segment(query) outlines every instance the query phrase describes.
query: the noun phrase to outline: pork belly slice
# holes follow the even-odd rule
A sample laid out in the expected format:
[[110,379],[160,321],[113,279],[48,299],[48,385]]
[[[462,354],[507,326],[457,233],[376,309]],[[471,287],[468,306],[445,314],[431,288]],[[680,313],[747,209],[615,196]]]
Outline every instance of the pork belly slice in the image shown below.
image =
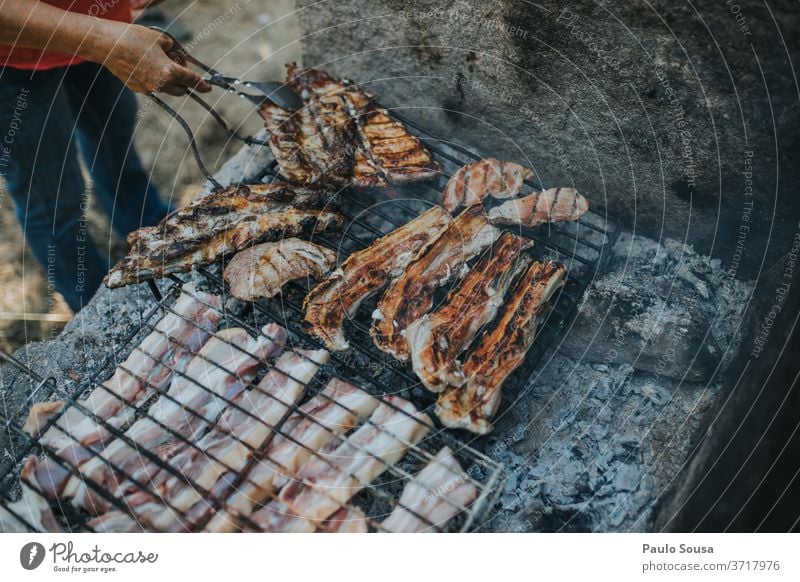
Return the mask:
[[[210,510],[214,508],[213,499],[206,499],[205,491],[211,492],[215,499],[224,499],[230,488],[230,480],[222,478],[229,472],[238,473],[244,469],[254,453],[260,449],[300,399],[320,366],[328,362],[330,354],[325,350],[298,350],[284,352],[253,390],[241,392],[225,410],[212,430],[201,438],[195,445],[185,447],[169,461],[170,466],[188,480],[189,484],[165,469],[153,480],[152,489],[156,490],[159,498],[169,504],[169,509],[154,512],[148,511],[141,513],[148,524],[158,531],[180,531],[199,521]],[[184,523],[184,514],[190,523]]]
[[[182,372],[217,328],[221,317],[219,296],[196,291],[189,285],[155,327],[116,369],[111,377],[95,388],[80,403],[89,413],[76,406],[67,408],[61,417],[43,434],[39,434],[53,414],[61,413],[64,402],[48,402],[33,404],[23,429],[70,465],[76,466],[83,462],[112,438],[112,432],[97,422],[104,422],[117,429],[121,429],[131,422],[136,409],[156,392],[163,391],[169,384],[174,374]],[[55,498],[61,491],[69,474],[63,466],[49,456],[37,460],[34,470],[38,481],[49,498]]]
[[407,330],[428,312],[433,307],[433,296],[436,289],[463,277],[467,271],[467,261],[494,243],[500,235],[500,231],[489,223],[481,204],[475,204],[466,209],[441,232],[438,237],[421,249],[402,275],[388,286],[373,315],[372,335],[376,347],[400,360],[407,361],[410,356],[406,339]]
[[0,533],[30,533],[32,527],[39,532],[62,533],[63,529],[57,520],[47,500],[44,496],[42,486],[38,481],[36,475],[36,456],[29,456],[24,463],[20,473],[22,495],[18,501],[8,504],[8,510],[0,505]]
[[304,302],[304,317],[311,333],[321,339],[330,350],[343,350],[349,347],[343,329],[345,319],[353,316],[363,301],[380,290],[393,279],[401,275],[418,251],[435,238],[453,221],[450,215],[438,206],[434,206],[407,224],[378,239],[368,247],[349,256],[333,274],[315,287],[307,296]]
[[123,439],[114,440],[89,461],[80,466],[81,477],[72,477],[65,487],[63,496],[72,499],[73,504],[94,513],[102,513],[108,510],[108,502],[85,483],[91,479],[118,498],[137,490],[136,482],[149,486],[161,467],[139,452],[145,449],[164,461],[174,456],[189,442],[195,442],[225,408],[227,402],[241,392],[268,360],[282,351],[287,335],[285,329],[270,323],[263,331],[264,335],[254,339],[243,328],[232,328],[221,330],[211,337],[188,365],[184,374],[174,377],[165,395],[161,395],[148,410],[148,415],[136,421],[124,434],[135,444],[129,444]]
[[232,296],[242,300],[254,300],[260,298],[270,298],[278,294],[284,285],[290,281],[310,277],[320,279],[332,268],[336,261],[336,253],[313,243],[296,238],[288,238],[278,242],[263,243],[241,251],[232,258],[224,270],[224,279],[228,283]]
[[553,188],[516,199],[510,200],[489,211],[489,220],[494,224],[512,225],[527,227],[533,227],[546,223],[578,220],[589,208],[588,200],[572,188]]
[[455,172],[446,185],[442,194],[442,204],[449,212],[454,213],[462,206],[468,206],[482,200],[488,196],[501,199],[514,197],[521,192],[525,180],[533,178],[533,171],[514,162],[503,161],[490,157],[464,166]]
[[451,519],[466,509],[478,497],[478,489],[463,470],[450,449],[445,446],[430,461],[404,488],[398,504],[387,519],[381,523],[382,529],[390,532],[401,533],[440,531],[445,528]]
[[516,285],[493,328],[483,333],[467,357],[463,367],[466,382],[463,386],[450,389],[439,397],[436,408],[436,413],[441,422],[450,428],[463,428],[478,434],[486,434],[492,430],[491,420],[497,410],[500,401],[502,385],[506,379],[523,361],[535,338],[540,316],[543,312],[545,304],[557,289],[563,285],[566,269],[563,265],[552,262],[540,263],[536,262],[531,265]]
[[459,285],[451,291],[442,307],[420,319],[416,324],[408,329],[406,336],[413,369],[424,385],[433,392],[441,392],[450,385],[459,386],[466,381],[458,357],[484,326],[493,320],[514,277],[528,266],[532,259],[521,255],[522,251],[532,246],[532,241],[506,232],[480,258]]
[[[429,431],[430,419],[424,414],[419,412],[410,402],[395,396],[388,396],[375,410],[367,423],[361,426],[331,452],[321,452],[302,467],[295,478],[280,490],[277,500],[291,510],[293,515],[318,523],[323,522],[337,511],[362,489],[400,460],[406,453],[409,447],[420,441]],[[261,510],[253,515],[253,520],[258,523]]]
[[314,453],[328,447],[335,448],[340,442],[339,436],[347,433],[362,419],[368,417],[378,405],[378,401],[366,392],[336,377],[329,381],[324,390],[305,403],[286,420],[261,457],[253,464],[240,486],[227,500],[225,509],[212,518],[207,527],[207,531],[231,531],[237,528],[238,516],[250,516],[256,506],[268,499],[312,457]]
[[256,517],[258,529],[251,528],[247,531],[260,531],[274,533],[368,533],[369,517],[356,507],[343,507],[338,510],[328,519],[318,523],[306,518],[295,515],[288,507],[278,501],[272,501],[260,509]]

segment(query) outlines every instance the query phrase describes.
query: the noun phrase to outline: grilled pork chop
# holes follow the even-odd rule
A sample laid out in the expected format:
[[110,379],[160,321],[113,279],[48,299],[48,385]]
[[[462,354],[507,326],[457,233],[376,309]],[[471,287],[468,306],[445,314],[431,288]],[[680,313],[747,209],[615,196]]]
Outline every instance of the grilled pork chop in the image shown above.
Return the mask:
[[278,294],[287,282],[309,276],[319,279],[336,263],[336,253],[313,243],[296,238],[290,238],[277,242],[263,243],[239,252],[230,261],[224,271],[224,278],[230,287],[231,295],[242,300],[254,300],[262,297],[270,298]]
[[463,428],[478,434],[486,434],[492,430],[491,420],[499,405],[502,386],[508,375],[516,369],[523,360],[533,342],[544,305],[563,283],[566,270],[564,266],[553,262],[542,263],[534,262],[516,285],[509,299],[502,308],[501,316],[492,330],[485,331],[463,365],[463,371],[467,381],[463,386],[450,389],[439,397],[436,408],[436,413],[442,423],[451,428]]
[[346,80],[339,80],[320,69],[302,69],[293,62],[287,65],[287,81],[302,97],[307,106],[297,112],[289,112],[267,101],[259,111],[270,134],[270,147],[280,167],[279,174],[286,180],[301,184],[325,184],[337,187],[351,183],[357,186],[382,186],[426,179],[438,174],[441,168],[418,138],[410,134],[402,123],[392,119],[386,110],[375,106],[372,96]]
[[572,188],[553,188],[508,201],[489,211],[489,219],[494,224],[516,225],[528,227],[534,227],[549,222],[573,221],[579,219],[588,209],[588,200]]
[[283,185],[234,186],[201,198],[166,218],[157,226],[140,229],[130,235],[131,251],[107,275],[104,281],[108,287],[119,287],[151,278],[163,277],[168,274],[188,271],[193,266],[209,264],[222,256],[242,249],[252,244],[294,236],[340,226],[344,219],[334,211],[314,208],[325,201],[323,194],[304,189],[294,192]]
[[348,346],[343,329],[345,319],[354,314],[363,300],[375,293],[392,279],[400,276],[417,251],[440,234],[452,221],[450,215],[438,206],[434,206],[412,221],[375,241],[368,247],[351,255],[330,277],[323,281],[308,294],[304,303],[305,321],[309,324],[311,333],[323,340],[329,350],[345,350]]
[[449,386],[461,386],[466,380],[457,357],[471,342],[483,326],[493,320],[514,277],[530,264],[531,258],[519,254],[534,243],[530,240],[505,232],[474,266],[460,284],[450,292],[443,306],[433,313],[427,315],[408,329],[406,337],[414,371],[426,387],[433,392],[441,392]]
[[500,236],[500,231],[490,224],[481,205],[476,203],[465,210],[435,239],[420,251],[414,261],[409,264],[403,275],[390,284],[373,314],[372,336],[377,347],[399,359],[405,361],[409,359],[409,351],[406,336],[408,329],[432,308],[434,291],[451,281],[464,276],[467,261],[492,244]]
[[533,171],[513,162],[501,161],[495,158],[487,158],[464,166],[455,172],[444,188],[442,204],[449,212],[453,213],[462,206],[468,206],[483,199],[488,196],[501,199],[515,196],[521,191],[524,181],[533,177]]

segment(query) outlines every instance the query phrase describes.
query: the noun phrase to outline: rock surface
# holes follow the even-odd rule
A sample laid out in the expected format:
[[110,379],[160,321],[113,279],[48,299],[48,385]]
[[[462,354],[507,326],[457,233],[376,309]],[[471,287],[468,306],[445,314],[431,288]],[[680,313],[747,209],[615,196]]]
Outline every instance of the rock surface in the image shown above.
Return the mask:
[[636,370],[650,372],[659,376],[692,382],[709,380],[722,369],[723,352],[716,339],[721,335],[715,324],[721,313],[740,308],[747,299],[749,285],[722,275],[719,262],[712,263],[689,248],[669,241],[661,248],[651,240],[623,234],[615,250],[616,256],[606,274],[598,276],[588,287],[580,304],[577,315],[559,348],[560,352],[575,360],[596,363],[631,365]]

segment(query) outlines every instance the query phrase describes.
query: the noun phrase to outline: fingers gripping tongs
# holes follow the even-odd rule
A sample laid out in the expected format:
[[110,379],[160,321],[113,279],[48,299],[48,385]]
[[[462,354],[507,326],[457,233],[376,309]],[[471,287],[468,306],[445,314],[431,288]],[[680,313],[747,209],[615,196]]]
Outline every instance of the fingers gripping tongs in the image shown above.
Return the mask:
[[[258,108],[268,101],[288,111],[295,111],[303,107],[303,101],[290,85],[277,81],[265,81],[261,82],[247,81],[223,74],[213,68],[206,65],[194,57],[169,33],[158,27],[149,27],[170,38],[172,45],[167,54],[180,64],[191,64],[208,74],[204,79],[209,84],[223,89],[251,102]],[[220,184],[213,178],[201,159],[192,130],[183,118],[157,95],[151,93],[147,96],[175,119],[188,135],[194,156],[205,177],[220,189]],[[249,145],[269,145],[266,141],[260,140],[252,136],[243,136],[236,130],[230,127],[223,117],[207,102],[189,88],[187,95],[204,108],[212,117],[229,135]],[[239,86],[252,89],[259,94],[250,93],[240,90]]]

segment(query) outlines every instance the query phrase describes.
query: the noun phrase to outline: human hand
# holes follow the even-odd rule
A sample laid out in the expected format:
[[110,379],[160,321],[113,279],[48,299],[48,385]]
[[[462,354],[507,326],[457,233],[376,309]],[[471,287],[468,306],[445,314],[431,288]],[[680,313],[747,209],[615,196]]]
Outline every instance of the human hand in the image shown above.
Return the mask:
[[117,35],[113,36],[104,58],[100,62],[132,90],[139,93],[163,92],[175,96],[185,95],[190,88],[201,92],[211,91],[211,86],[203,80],[201,75],[173,59],[167,54],[173,45],[173,41],[168,35],[142,26],[121,24]]

